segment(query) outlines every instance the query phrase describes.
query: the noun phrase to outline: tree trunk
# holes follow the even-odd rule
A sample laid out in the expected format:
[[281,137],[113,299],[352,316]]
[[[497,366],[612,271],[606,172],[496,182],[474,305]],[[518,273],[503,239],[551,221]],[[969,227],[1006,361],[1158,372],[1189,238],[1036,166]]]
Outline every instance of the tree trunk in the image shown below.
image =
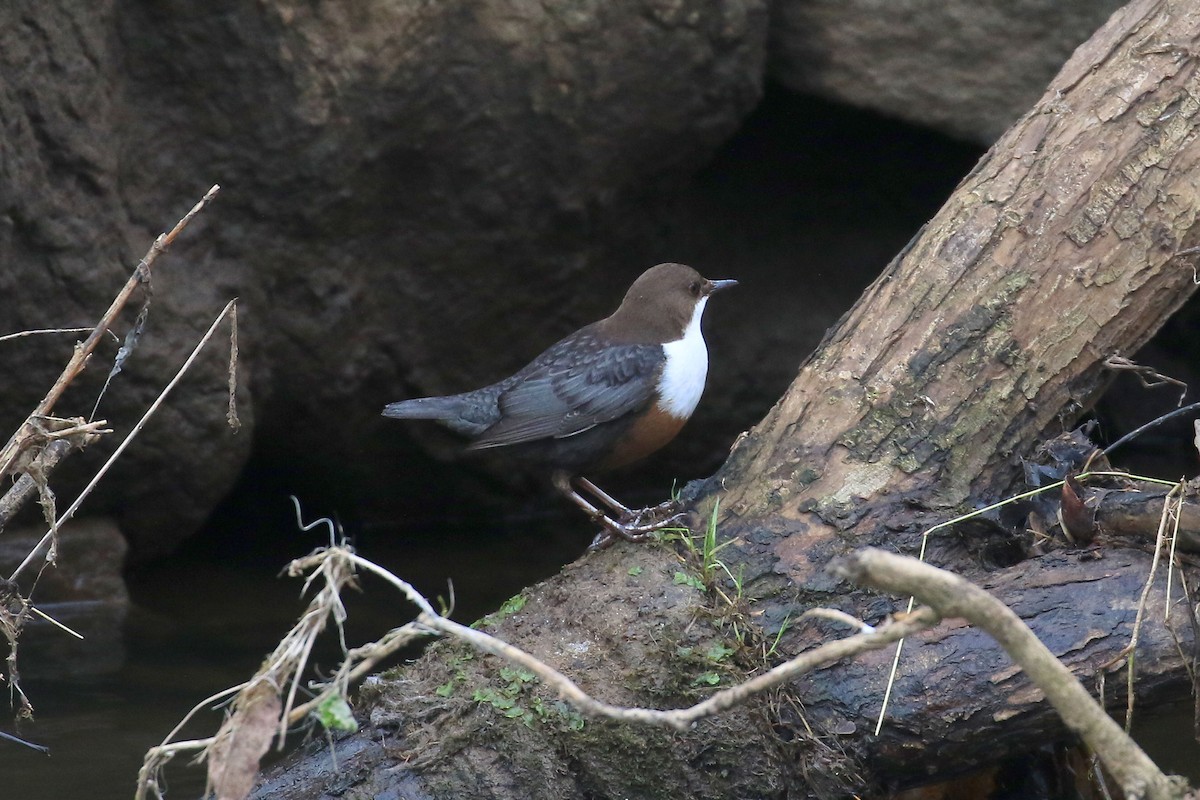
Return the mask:
[[[867,544],[916,554],[923,529],[1021,489],[1022,461],[1091,406],[1107,381],[1106,356],[1134,352],[1192,292],[1200,201],[1200,85],[1192,49],[1200,38],[1200,3],[1138,0],[1119,12],[1073,56],[1036,106],[995,145],[939,212],[830,333],[768,416],[737,444],[721,473],[691,491],[703,516],[720,500],[721,561],[743,580],[743,597],[732,605],[676,579],[704,569],[670,547],[620,547],[587,557],[525,594],[525,605],[488,629],[550,663],[608,702],[659,707],[679,705],[843,632],[828,622],[792,622],[812,606],[835,606],[873,623],[905,602],[854,590],[822,571],[830,558]],[[1063,734],[1054,713],[996,645],[968,626],[946,623],[907,645],[883,733],[872,735],[892,652],[883,651],[806,676],[782,692],[698,725],[686,735],[578,718],[501,665],[454,644],[439,645],[401,673],[363,691],[369,726],[337,747],[341,775],[319,778],[330,766],[327,750],[305,754],[260,789],[260,797],[315,797],[331,782],[357,791],[433,797],[824,797],[908,783],[1024,752]],[[995,523],[933,534],[927,559],[962,572],[1001,597],[1086,684],[1128,643],[1139,595],[1150,568],[1148,550],[1108,541],[1083,552],[1061,544],[1038,556],[1012,545],[1006,567],[981,564],[979,540],[1010,535]],[[1182,607],[1172,609],[1172,631],[1162,625],[1166,571],[1159,572],[1138,644],[1138,688],[1149,698],[1187,691],[1183,653],[1197,646]]]

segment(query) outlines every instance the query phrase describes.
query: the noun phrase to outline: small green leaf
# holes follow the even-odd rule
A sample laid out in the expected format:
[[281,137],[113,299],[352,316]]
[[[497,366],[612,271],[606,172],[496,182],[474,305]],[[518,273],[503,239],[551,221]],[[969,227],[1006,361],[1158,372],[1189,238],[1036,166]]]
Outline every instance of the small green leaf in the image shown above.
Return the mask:
[[693,685],[709,685],[711,686],[719,684],[721,679],[717,673],[711,672],[706,672],[696,677],[693,681]]
[[705,657],[711,661],[718,662],[726,658],[734,652],[734,649],[726,646],[720,642],[714,642],[704,653]]
[[534,680],[536,676],[527,670],[516,668],[502,667],[499,671],[501,677],[504,681],[526,683]]
[[444,698],[448,697],[453,693],[455,685],[453,679],[439,686],[435,690],[435,694]]
[[510,615],[518,612],[523,609],[528,599],[524,596],[519,594],[510,598],[503,603],[498,611],[498,615],[505,616]]
[[525,709],[515,706],[506,711],[504,715],[506,718],[513,719],[521,717],[525,714]]
[[704,583],[697,577],[681,571],[676,571],[674,574],[673,583],[676,585],[687,585],[700,591],[705,591]]
[[326,729],[351,732],[357,731],[358,726],[350,707],[345,698],[339,695],[330,695],[322,701],[314,712],[320,722]]
[[630,576],[636,577],[642,574],[643,570],[641,566],[636,565],[629,568],[628,573],[629,577]]
[[494,705],[498,703],[506,702],[504,698],[494,690],[489,687],[476,689],[472,698],[475,702],[488,703]]

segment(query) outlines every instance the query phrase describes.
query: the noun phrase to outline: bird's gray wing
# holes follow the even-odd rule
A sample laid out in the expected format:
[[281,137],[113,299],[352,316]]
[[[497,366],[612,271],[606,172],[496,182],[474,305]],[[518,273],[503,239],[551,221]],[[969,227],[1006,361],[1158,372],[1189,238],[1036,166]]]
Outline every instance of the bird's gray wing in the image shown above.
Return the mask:
[[645,407],[654,399],[657,381],[665,356],[660,345],[633,345],[593,347],[589,341],[578,339],[557,344],[515,376],[512,385],[497,398],[502,417],[471,444],[470,449],[481,449],[551,438],[566,438]]

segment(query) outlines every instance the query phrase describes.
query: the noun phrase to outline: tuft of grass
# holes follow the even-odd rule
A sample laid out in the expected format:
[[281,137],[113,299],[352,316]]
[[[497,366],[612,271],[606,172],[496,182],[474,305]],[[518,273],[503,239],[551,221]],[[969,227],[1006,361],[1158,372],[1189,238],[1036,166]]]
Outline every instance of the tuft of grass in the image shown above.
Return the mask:
[[[720,503],[719,498],[714,504],[703,533],[693,536],[688,529],[667,529],[668,534],[682,542],[689,555],[699,564],[699,578],[680,579],[683,573],[677,572],[675,576],[675,584],[687,583],[701,589],[715,591],[729,606],[737,608],[740,604],[744,593],[744,564],[740,565],[736,574],[719,557],[719,553],[726,547],[732,544],[732,540],[718,544],[717,533],[717,520],[719,513]],[[727,576],[734,589],[732,598],[719,586],[717,579],[722,572]]]
[[782,636],[790,628],[790,612],[785,618],[770,647],[765,653],[765,658],[769,659],[776,654]]

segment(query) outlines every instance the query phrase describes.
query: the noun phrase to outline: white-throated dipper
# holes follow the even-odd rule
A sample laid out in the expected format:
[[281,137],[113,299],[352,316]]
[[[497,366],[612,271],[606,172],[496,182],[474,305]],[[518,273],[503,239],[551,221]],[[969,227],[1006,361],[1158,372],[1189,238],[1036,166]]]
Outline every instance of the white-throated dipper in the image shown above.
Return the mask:
[[[701,317],[710,294],[736,284],[734,280],[707,280],[687,265],[668,263],[651,267],[632,284],[618,309],[608,317],[583,328],[556,343],[511,377],[477,390],[449,396],[420,398],[388,404],[382,414],[397,419],[434,419],[472,440],[469,450],[511,446],[524,457],[553,468],[553,485],[606,529],[592,543],[593,550],[609,545],[616,536],[637,542],[676,519],[672,502],[644,510],[630,510],[579,474],[584,471],[603,471],[638,461],[671,441],[690,417],[704,391],[709,357],[701,329]],[[616,519],[579,494],[577,487],[616,514]]]

